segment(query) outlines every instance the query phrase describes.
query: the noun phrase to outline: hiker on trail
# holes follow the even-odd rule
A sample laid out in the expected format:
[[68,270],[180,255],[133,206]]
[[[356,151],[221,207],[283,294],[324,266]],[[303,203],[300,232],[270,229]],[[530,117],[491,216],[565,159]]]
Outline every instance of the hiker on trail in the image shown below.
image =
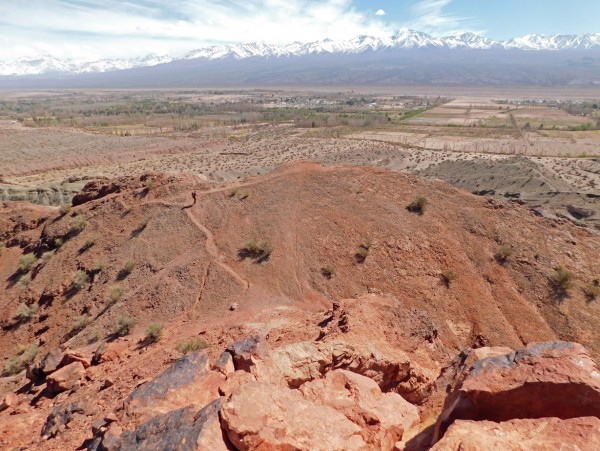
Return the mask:
[[196,191],[194,191],[196,190],[192,191],[193,205],[197,204],[196,203]]

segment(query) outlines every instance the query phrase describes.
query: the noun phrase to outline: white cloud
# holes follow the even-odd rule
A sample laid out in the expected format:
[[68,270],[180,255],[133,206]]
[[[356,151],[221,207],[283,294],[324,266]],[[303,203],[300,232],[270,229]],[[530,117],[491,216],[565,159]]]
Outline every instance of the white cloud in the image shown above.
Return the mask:
[[409,25],[410,28],[437,36],[443,36],[459,32],[470,31],[475,31],[471,28],[475,26],[473,18],[463,17],[447,13],[443,10],[454,0],[421,0],[413,6],[412,11],[414,18]]
[[10,7],[4,8],[0,31],[1,60],[47,54],[61,58],[72,58],[77,60],[137,56],[149,53],[170,54],[176,55],[207,45],[225,43],[262,41],[278,44],[300,41],[307,42],[326,38],[345,39],[361,34],[382,35],[392,32],[379,19],[355,9],[352,0],[183,0],[175,2],[168,0],[104,0],[100,2],[93,0],[30,0],[26,2],[13,2]]
[[376,17],[377,16],[385,16],[386,14],[386,12],[382,9],[380,9],[375,12]]

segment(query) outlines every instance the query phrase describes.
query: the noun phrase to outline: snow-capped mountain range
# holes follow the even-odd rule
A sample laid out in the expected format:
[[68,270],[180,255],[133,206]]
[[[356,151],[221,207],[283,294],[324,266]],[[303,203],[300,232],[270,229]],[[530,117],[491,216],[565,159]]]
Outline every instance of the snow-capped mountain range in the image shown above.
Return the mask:
[[281,46],[260,42],[204,47],[190,52],[179,58],[151,54],[141,58],[123,59],[110,59],[82,62],[58,59],[47,55],[34,58],[24,58],[8,61],[0,61],[0,75],[11,76],[50,74],[76,74],[106,72],[142,67],[147,67],[179,60],[203,59],[212,60],[231,58],[240,60],[253,57],[272,58],[284,58],[320,54],[358,54],[369,51],[381,51],[397,49],[420,49],[424,48],[453,49],[475,49],[480,50],[497,49],[539,51],[579,50],[600,49],[600,33],[577,35],[562,35],[546,36],[533,34],[505,41],[493,41],[483,36],[468,32],[440,38],[421,32],[406,29],[403,29],[388,37],[358,36],[349,40],[334,40],[328,39],[306,43],[296,42]]

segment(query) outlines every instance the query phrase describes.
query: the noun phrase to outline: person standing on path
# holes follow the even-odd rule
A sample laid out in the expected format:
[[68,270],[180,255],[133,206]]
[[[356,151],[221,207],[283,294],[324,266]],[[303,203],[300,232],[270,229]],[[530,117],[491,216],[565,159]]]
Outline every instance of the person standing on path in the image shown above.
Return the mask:
[[196,191],[194,191],[196,190],[192,191],[193,205],[197,204],[196,203],[197,198],[196,197]]

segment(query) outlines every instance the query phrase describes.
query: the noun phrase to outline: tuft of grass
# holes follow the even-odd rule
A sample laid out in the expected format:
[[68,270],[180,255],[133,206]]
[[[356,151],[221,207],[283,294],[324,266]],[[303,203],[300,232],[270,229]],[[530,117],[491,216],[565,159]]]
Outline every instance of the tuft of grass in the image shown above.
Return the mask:
[[82,253],[88,250],[94,246],[98,238],[98,236],[94,234],[93,234],[89,236],[81,247],[79,251]]
[[41,257],[44,262],[48,262],[55,254],[55,251],[53,250],[45,252],[44,252]]
[[88,336],[88,343],[93,343],[97,342],[102,339],[102,334],[100,330],[96,329],[94,329]]
[[450,287],[451,283],[458,278],[457,277],[457,276],[453,271],[449,270],[444,270],[440,272],[440,277],[442,281],[446,287]]
[[273,252],[273,246],[268,240],[264,240],[258,243],[254,239],[249,241],[245,242],[240,251],[240,253],[253,258],[257,260],[262,261],[267,260]]
[[329,264],[321,268],[321,273],[325,278],[330,279],[332,278],[335,273],[335,270],[333,266]]
[[363,263],[369,255],[372,244],[371,240],[367,239],[366,241],[359,245],[359,246],[355,254],[355,258],[358,263]]
[[120,336],[124,336],[129,334],[135,325],[137,321],[132,317],[128,315],[120,315],[117,320],[117,324],[116,335]]
[[156,182],[156,180],[152,178],[149,178],[144,181],[144,186],[148,191],[152,190],[155,186]]
[[18,283],[21,288],[27,288],[29,284],[31,281],[31,275],[29,274],[24,274],[19,278]]
[[5,244],[4,243],[0,243],[0,256],[1,256],[5,248]]
[[554,268],[554,272],[551,276],[551,281],[557,291],[567,292],[573,288],[574,282],[574,273],[565,268],[562,264]]
[[107,292],[107,296],[109,304],[109,305],[113,305],[118,302],[123,298],[124,294],[124,290],[122,286],[120,285],[113,285],[108,288]]
[[84,288],[89,282],[89,276],[86,271],[82,270],[77,270],[72,276],[72,286],[78,290],[80,290]]
[[71,231],[74,233],[78,233],[82,231],[85,227],[87,223],[87,221],[84,215],[82,214],[77,214],[71,221]]
[[59,214],[60,216],[64,216],[70,212],[72,208],[72,206],[68,204],[62,204],[59,208]]
[[37,345],[33,344],[29,346],[19,345],[16,355],[9,359],[2,372],[2,376],[10,376],[18,374],[34,361],[39,349],[38,349]]
[[36,257],[33,253],[29,253],[24,255],[19,259],[19,271],[23,273],[28,273],[31,269],[33,265],[36,261]]
[[425,212],[425,210],[429,203],[427,199],[423,196],[419,195],[414,198],[405,208],[409,211],[421,215]]
[[594,283],[589,283],[591,284],[586,284],[582,289],[588,301],[592,301],[600,297],[600,287]]
[[100,261],[96,262],[95,263],[92,270],[94,271],[92,272],[98,273],[96,272],[101,272],[104,268],[104,263]]
[[198,338],[193,338],[179,341],[176,345],[176,349],[184,355],[190,352],[194,352],[205,348],[209,345],[204,339],[197,337]]
[[57,238],[54,240],[54,244],[56,248],[61,248],[64,243],[64,239],[62,238]]
[[513,251],[511,247],[505,244],[501,244],[503,245],[500,245],[495,255],[496,260],[500,263],[504,263],[508,261],[509,258],[513,255]]
[[146,331],[146,339],[150,342],[155,342],[159,341],[162,335],[162,331],[164,327],[164,324],[155,322],[150,324],[149,324]]
[[85,315],[76,318],[74,322],[73,326],[70,333],[74,335],[80,332],[84,329],[86,328],[90,321],[89,317]]
[[239,191],[239,189],[238,188],[234,188],[229,191],[227,196],[228,198],[232,198],[236,196]]
[[146,217],[145,217],[141,219],[138,225],[138,230],[144,230],[147,226],[149,222],[150,218]]
[[122,274],[125,275],[129,275],[133,270],[136,265],[136,264],[135,260],[130,259],[126,261],[121,271]]
[[33,304],[30,306],[25,303],[21,303],[17,308],[16,313],[15,311],[14,319],[20,322],[25,322],[30,320],[37,312],[39,308],[37,304]]

